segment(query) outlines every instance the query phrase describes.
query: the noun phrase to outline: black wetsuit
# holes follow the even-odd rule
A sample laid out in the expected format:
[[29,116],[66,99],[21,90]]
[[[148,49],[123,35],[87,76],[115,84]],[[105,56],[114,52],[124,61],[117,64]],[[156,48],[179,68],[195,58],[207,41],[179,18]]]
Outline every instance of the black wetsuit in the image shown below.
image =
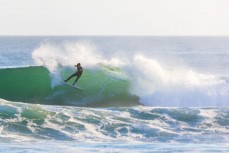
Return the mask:
[[78,80],[81,76],[83,72],[83,68],[80,66],[78,66],[77,69],[77,71],[66,79],[65,82],[66,82],[72,78],[73,77],[77,76],[77,77],[73,84],[74,85]]

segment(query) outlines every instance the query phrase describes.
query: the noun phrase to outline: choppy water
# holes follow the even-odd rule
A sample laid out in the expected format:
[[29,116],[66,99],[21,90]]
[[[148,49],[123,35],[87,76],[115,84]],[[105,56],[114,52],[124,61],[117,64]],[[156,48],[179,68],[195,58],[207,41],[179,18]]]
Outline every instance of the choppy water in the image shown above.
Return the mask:
[[[229,88],[228,84],[229,48],[229,37],[0,37],[0,146],[0,151],[15,152],[124,152],[229,152],[228,142],[229,126]],[[63,83],[62,78],[68,76],[74,72],[73,65],[79,62],[84,66],[84,73],[77,84],[85,90],[78,90]]]

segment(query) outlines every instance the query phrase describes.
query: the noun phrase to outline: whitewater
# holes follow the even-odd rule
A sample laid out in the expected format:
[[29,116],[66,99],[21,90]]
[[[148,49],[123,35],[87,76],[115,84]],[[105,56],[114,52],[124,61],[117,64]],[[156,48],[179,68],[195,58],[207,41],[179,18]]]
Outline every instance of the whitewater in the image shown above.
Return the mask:
[[[229,152],[228,138],[229,130],[229,69],[229,37],[223,37],[97,37],[93,36],[83,37],[15,37],[0,37],[0,151],[17,152],[62,152],[144,152]],[[74,65],[80,62],[85,70],[77,83],[83,90],[76,89],[63,83],[63,79],[75,72]],[[73,78],[70,83],[74,82]]]

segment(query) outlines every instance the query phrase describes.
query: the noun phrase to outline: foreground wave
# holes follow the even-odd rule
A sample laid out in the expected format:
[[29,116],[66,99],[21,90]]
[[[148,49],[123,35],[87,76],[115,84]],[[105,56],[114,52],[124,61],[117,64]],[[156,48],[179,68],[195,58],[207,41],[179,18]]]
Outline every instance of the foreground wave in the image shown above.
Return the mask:
[[227,108],[173,108],[147,107],[141,106],[125,108],[88,108],[64,106],[53,106],[19,103],[15,103],[2,100],[0,102],[0,127],[0,139],[5,141],[14,141],[16,140],[27,141],[43,139],[47,139],[71,141],[85,142],[89,141],[96,142],[118,142],[122,141],[135,142],[171,142],[212,143],[219,143],[228,142],[229,124],[228,118],[229,116],[229,109]]

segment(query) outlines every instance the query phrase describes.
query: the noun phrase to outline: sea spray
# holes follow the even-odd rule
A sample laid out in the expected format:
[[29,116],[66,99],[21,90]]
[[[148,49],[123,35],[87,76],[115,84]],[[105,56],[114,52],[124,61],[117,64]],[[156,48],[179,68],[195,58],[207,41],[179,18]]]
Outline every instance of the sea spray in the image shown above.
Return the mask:
[[98,51],[94,45],[89,42],[85,41],[81,41],[79,42],[67,42],[59,44],[47,43],[48,42],[41,44],[38,48],[33,51],[32,56],[36,64],[45,66],[50,72],[51,77],[53,78],[52,83],[52,87],[56,87],[54,86],[61,84],[61,71],[62,67],[67,67],[76,65],[76,63],[80,62],[84,68],[89,69],[92,71],[95,71],[99,69],[98,64],[104,64],[114,66],[118,66],[123,64],[123,62],[122,62],[117,58],[106,59],[102,54],[102,53]]
[[229,87],[227,82],[213,75],[205,74],[197,72],[189,68],[173,67],[160,64],[157,60],[147,58],[142,55],[138,54],[134,56],[132,67],[134,68],[126,68],[131,78],[132,85],[131,92],[132,93],[140,97],[140,102],[145,105],[158,106],[190,106],[194,107],[205,106],[228,106],[229,94]]

